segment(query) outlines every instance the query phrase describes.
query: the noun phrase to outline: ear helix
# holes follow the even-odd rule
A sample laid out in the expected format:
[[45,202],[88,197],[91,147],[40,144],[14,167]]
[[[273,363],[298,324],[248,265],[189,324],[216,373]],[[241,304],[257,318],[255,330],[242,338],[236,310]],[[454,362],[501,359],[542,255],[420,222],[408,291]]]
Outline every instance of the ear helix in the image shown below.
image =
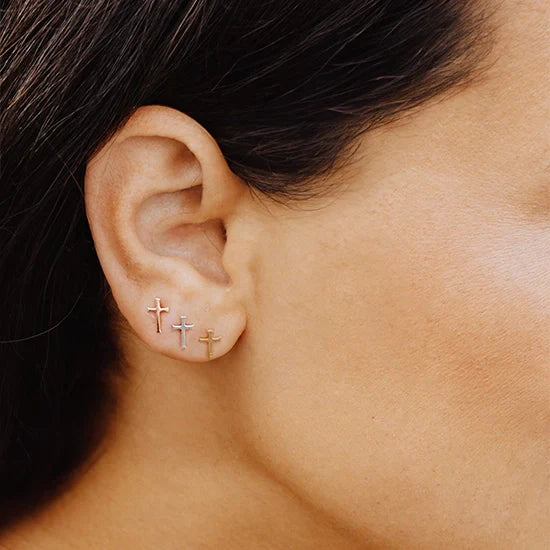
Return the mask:
[[[187,324],[187,315],[180,315],[180,325],[172,324],[172,329],[180,331],[180,345],[181,349],[187,349],[187,333],[195,328],[195,324]],[[155,307],[147,307],[147,313],[154,313],[156,320],[156,333],[162,333],[162,313],[170,313],[170,308],[162,306],[161,298],[155,297]],[[214,355],[213,344],[221,341],[221,336],[214,336],[214,329],[206,329],[206,336],[199,337],[196,341],[206,344],[206,351],[209,359],[212,359]]]

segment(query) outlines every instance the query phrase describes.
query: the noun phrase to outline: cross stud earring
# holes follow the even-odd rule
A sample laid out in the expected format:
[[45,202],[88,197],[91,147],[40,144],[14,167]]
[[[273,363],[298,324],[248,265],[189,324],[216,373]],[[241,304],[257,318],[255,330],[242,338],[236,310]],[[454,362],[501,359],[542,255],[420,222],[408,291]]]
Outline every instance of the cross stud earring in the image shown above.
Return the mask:
[[172,325],[173,328],[181,331],[181,347],[182,349],[186,349],[186,332],[191,329],[195,327],[195,325],[193,324],[186,324],[186,316],[181,316],[181,321],[180,325]]
[[[156,333],[162,333],[162,313],[170,313],[170,308],[161,305],[161,298],[157,297],[155,299],[155,306],[147,308],[148,313],[154,313],[156,317]],[[180,316],[181,321],[179,325],[173,324],[171,328],[181,331],[181,349],[187,349],[186,335],[189,330],[195,328],[195,324],[187,324],[186,320],[188,316]],[[198,339],[199,342],[207,344],[207,351],[209,360],[213,358],[213,344],[221,341],[221,336],[213,336],[215,330],[211,329],[207,329],[207,335]]]
[[170,311],[168,307],[161,307],[161,299],[157,297],[155,300],[156,304],[155,307],[147,307],[148,312],[154,312],[156,315],[156,321],[157,333],[162,333],[162,323],[161,314],[165,312],[167,313]]
[[221,341],[221,337],[215,337],[213,336],[214,330],[212,329],[207,329],[207,336],[199,338],[199,341],[207,344],[208,357],[213,359],[213,343]]

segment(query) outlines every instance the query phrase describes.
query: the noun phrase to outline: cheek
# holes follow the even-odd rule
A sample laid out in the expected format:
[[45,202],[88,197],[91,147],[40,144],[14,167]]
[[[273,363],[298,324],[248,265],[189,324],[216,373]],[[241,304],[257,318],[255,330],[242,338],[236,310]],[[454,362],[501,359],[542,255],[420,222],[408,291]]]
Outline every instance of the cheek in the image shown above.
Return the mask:
[[[243,400],[249,410],[247,434],[258,457],[305,498],[359,530],[377,524],[391,530],[383,521],[399,514],[403,524],[412,529],[436,516],[443,531],[458,517],[473,524],[485,517],[493,494],[499,492],[502,500],[519,498],[511,477],[530,478],[534,486],[521,489],[528,492],[544,483],[549,416],[550,324],[550,231],[524,225],[481,223],[472,210],[433,204],[418,204],[404,192],[387,208],[323,219],[309,225],[297,223],[286,235],[280,232],[261,271],[261,289],[244,344],[251,368],[240,380]],[[342,223],[341,219],[362,219],[360,226]]]

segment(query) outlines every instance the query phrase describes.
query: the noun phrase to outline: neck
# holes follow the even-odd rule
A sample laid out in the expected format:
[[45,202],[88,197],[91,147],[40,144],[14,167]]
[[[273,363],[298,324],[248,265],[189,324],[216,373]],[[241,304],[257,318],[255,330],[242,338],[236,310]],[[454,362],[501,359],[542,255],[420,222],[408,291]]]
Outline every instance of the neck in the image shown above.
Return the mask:
[[244,434],[239,422],[242,412],[232,398],[231,388],[239,378],[238,368],[216,362],[197,365],[184,365],[164,358],[160,359],[137,344],[128,356],[130,377],[116,381],[119,398],[118,409],[99,452],[67,491],[32,518],[27,518],[0,542],[0,547],[18,550],[37,547],[46,550],[62,547],[119,549],[180,548],[223,548],[227,550],[258,547],[314,549],[356,548],[350,537],[301,500],[263,465],[258,463],[246,447]]

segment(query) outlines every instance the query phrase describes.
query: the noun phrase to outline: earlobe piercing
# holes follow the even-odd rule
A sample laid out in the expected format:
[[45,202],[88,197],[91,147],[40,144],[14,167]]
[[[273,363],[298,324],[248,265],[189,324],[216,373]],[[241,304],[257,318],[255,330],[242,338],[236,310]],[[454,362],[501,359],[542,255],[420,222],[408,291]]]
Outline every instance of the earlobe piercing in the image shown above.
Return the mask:
[[172,325],[173,328],[181,331],[181,347],[182,349],[186,349],[186,332],[191,329],[196,325],[192,324],[186,324],[186,316],[181,316],[181,324],[179,325]]
[[161,298],[155,298],[156,306],[154,307],[148,307],[148,312],[152,312],[156,313],[157,334],[162,332],[162,323],[161,314],[165,312],[168,313],[169,311],[169,307],[161,307]]
[[[162,313],[169,313],[170,309],[161,305],[161,298],[157,297],[155,299],[155,307],[148,307],[147,309],[148,313],[154,313],[156,316],[156,333],[162,333]],[[221,336],[214,336],[214,329],[207,329],[207,335],[198,339],[199,342],[207,344],[207,351],[209,360],[213,358],[213,344],[221,341]],[[173,324],[172,328],[181,332],[181,349],[187,349],[186,338],[187,331],[195,328],[195,324],[187,324],[186,322],[187,316],[180,316],[181,321],[179,325]]]
[[213,343],[215,342],[219,342],[221,339],[221,337],[213,337],[214,330],[212,329],[207,329],[207,336],[205,337],[201,337],[200,336],[199,341],[207,344],[208,357],[211,359],[213,356]]

